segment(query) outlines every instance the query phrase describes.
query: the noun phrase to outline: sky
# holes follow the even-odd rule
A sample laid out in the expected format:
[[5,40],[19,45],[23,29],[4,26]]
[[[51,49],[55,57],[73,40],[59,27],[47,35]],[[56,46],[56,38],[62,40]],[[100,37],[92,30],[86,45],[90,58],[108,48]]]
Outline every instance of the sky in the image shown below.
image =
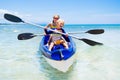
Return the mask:
[[37,23],[48,23],[53,20],[52,19],[53,15],[57,14],[61,16],[59,17],[64,20],[66,24],[120,24],[120,0],[1,0],[0,3],[0,23],[5,22],[7,21],[3,18],[4,13],[11,13],[11,14],[19,16],[21,18],[26,21],[29,21]]

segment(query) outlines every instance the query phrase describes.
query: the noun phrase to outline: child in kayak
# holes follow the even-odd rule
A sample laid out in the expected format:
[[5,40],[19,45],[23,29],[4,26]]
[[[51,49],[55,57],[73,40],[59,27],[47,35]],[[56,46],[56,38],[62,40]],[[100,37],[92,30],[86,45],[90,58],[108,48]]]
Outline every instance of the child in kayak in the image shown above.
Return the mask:
[[58,19],[59,21],[60,16],[58,15],[54,15],[53,18],[52,22],[50,23],[46,26],[45,27],[45,28],[49,28],[54,29],[56,28],[56,23]]
[[[56,23],[58,19],[59,21],[60,16],[58,15],[54,15],[53,18],[52,22],[50,23],[46,26],[45,27],[44,29],[48,29],[48,28],[53,29],[57,28],[56,27]],[[46,39],[49,39],[50,35],[46,33],[49,31],[45,32],[45,35]],[[47,44],[47,40],[43,43],[46,44]],[[45,31],[46,31],[47,30],[45,30]]]
[[[58,45],[63,44],[63,45],[67,50],[68,48],[68,46],[66,41],[63,37],[63,35],[58,33],[53,32],[52,31],[49,39],[50,43],[49,47],[49,51],[51,51],[54,45]],[[64,21],[60,19],[58,21],[57,19],[56,26],[55,32],[56,31],[63,33],[65,32],[62,28],[64,25]],[[45,32],[46,32],[46,31],[45,30]]]

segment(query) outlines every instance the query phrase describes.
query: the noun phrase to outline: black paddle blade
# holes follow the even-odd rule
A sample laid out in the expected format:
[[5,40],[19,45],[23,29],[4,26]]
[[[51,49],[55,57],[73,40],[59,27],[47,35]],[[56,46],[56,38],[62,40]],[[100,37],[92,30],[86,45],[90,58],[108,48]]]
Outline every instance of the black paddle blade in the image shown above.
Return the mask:
[[21,21],[23,20],[18,17],[7,13],[5,15],[4,13],[4,18],[12,22],[23,22],[25,21]]
[[85,33],[95,34],[99,34],[104,33],[104,29],[93,29],[95,30],[90,30]]
[[30,39],[36,36],[37,35],[33,35],[32,33],[23,33],[18,35],[18,40],[25,40]]
[[82,38],[84,39],[79,39],[81,40],[88,44],[92,46],[99,45],[103,45],[103,43],[100,43],[92,40],[86,39]]

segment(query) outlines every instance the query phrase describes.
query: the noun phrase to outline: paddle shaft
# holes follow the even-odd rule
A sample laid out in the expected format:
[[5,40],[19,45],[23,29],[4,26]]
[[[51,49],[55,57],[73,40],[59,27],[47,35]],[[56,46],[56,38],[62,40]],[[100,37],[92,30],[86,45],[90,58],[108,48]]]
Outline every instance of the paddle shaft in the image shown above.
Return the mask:
[[[52,32],[58,33],[63,35],[67,35],[76,39],[79,39],[80,41],[80,38],[69,34],[58,32],[60,31],[56,31],[48,28],[47,30],[54,31]],[[45,28],[40,25],[35,24],[27,22],[23,22],[27,24],[28,24],[39,27],[40,28],[44,29]]]
[[[102,43],[96,42],[92,40],[86,39],[82,38],[84,39],[81,39],[78,37],[68,34],[59,32],[60,31],[53,30],[48,28],[47,30],[54,31],[52,32],[58,33],[63,35],[67,35],[78,40],[80,40],[92,46],[99,45],[104,45]],[[45,28],[40,25],[35,24],[27,22],[23,22],[27,24],[28,24],[39,27],[40,28],[44,29]]]
[[[10,14],[5,14],[4,17],[6,19],[13,22],[21,22],[32,25],[36,26],[43,29],[45,28],[39,25],[27,22],[24,21],[18,17]],[[64,33],[62,33],[58,31],[50,29],[46,29],[52,31],[56,33],[62,34],[63,35],[67,35],[73,38],[84,41],[86,43],[92,46],[97,45],[102,45],[102,43],[97,42],[87,39],[83,39],[85,38],[81,39],[78,37]],[[25,38],[26,37],[27,37],[26,40],[28,37],[28,39],[33,37],[29,36],[24,36],[24,37],[20,36],[20,39],[24,40]],[[95,30],[93,30],[89,31],[86,32],[88,32],[92,33],[90,32]],[[30,33],[30,35],[31,35],[31,34]],[[33,35],[32,34],[32,36],[33,36]],[[21,37],[22,37],[22,38],[21,39]]]
[[[80,38],[69,34],[58,32],[60,31],[56,31],[48,28],[47,30],[54,31],[52,32],[58,33],[63,35],[67,35],[76,39],[79,39],[80,41]],[[25,22],[22,22],[28,24],[39,27],[40,28],[44,29],[45,28],[40,25],[35,24],[23,21]]]

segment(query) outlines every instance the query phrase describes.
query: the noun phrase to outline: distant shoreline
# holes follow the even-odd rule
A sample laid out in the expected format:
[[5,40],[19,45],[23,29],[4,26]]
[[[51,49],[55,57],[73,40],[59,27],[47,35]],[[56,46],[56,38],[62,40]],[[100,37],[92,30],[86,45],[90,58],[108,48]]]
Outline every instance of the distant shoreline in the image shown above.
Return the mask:
[[[0,23],[0,25],[18,25],[18,23],[5,23]],[[23,23],[19,23],[20,24],[25,24]]]
[[[97,23],[93,24],[77,24],[71,23],[73,24],[64,24],[67,25],[84,25],[82,26],[87,25],[110,25],[108,26],[113,25],[120,25],[120,24],[95,24]],[[23,24],[25,23],[0,23],[0,25],[18,25]],[[44,24],[40,23],[36,23],[34,24],[46,25],[48,24],[42,23]]]

